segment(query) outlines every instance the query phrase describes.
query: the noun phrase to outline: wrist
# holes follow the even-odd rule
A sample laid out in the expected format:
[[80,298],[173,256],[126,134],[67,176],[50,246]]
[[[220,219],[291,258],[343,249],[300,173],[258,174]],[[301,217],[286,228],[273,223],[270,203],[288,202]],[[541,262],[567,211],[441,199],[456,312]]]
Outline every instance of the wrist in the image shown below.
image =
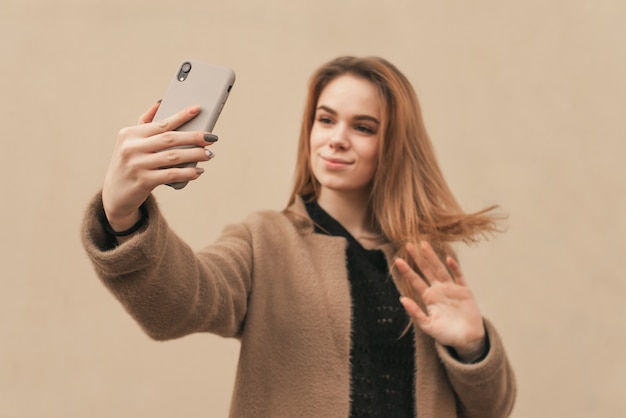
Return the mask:
[[105,215],[103,222],[103,226],[107,233],[117,237],[121,237],[130,235],[142,228],[147,223],[148,213],[144,205],[142,205],[139,209],[130,215],[125,217],[109,217]]
[[485,356],[487,349],[487,343],[485,335],[483,338],[468,345],[461,347],[452,347],[458,358],[461,362],[469,364],[474,363],[481,359]]
[[121,217],[117,216],[115,217],[105,214],[107,222],[113,231],[116,232],[127,230],[137,223],[142,217],[140,210],[139,209],[131,214],[127,216]]

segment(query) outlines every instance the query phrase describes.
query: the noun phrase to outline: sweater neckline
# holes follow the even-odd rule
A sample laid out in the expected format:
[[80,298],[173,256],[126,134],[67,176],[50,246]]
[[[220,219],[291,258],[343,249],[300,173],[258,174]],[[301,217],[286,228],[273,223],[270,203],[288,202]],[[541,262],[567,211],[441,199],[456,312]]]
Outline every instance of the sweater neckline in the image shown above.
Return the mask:
[[338,221],[323,209],[316,200],[304,201],[306,210],[314,225],[314,232],[332,236],[339,236],[347,239],[350,246],[351,246],[367,254],[376,254],[382,251],[379,249],[367,249]]

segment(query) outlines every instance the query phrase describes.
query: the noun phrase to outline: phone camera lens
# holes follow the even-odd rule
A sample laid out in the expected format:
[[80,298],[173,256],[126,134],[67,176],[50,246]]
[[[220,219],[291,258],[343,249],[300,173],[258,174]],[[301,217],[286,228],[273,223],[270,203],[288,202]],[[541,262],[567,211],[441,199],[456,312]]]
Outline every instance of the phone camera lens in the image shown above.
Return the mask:
[[192,67],[191,63],[187,62],[185,62],[181,66],[177,77],[178,81],[182,82],[186,80]]

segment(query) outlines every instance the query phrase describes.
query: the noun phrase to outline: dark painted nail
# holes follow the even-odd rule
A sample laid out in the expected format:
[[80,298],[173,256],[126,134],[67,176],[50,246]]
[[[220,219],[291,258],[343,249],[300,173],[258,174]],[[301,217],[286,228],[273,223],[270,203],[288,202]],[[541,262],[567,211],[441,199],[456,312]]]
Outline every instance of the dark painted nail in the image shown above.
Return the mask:
[[212,134],[205,134],[204,136],[204,140],[207,142],[214,143],[214,142],[218,141],[218,137],[216,135]]

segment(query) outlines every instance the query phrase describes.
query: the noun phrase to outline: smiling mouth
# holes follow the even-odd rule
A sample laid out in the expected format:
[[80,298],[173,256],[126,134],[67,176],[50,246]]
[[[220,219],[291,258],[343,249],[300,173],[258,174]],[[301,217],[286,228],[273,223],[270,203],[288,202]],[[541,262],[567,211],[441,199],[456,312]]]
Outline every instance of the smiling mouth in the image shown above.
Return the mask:
[[328,157],[321,155],[319,155],[322,163],[325,169],[331,172],[341,172],[347,169],[355,162],[347,160],[338,158]]
[[320,158],[326,162],[332,164],[345,165],[349,165],[353,163],[351,162],[346,160],[335,158],[330,157],[326,157],[322,155],[320,155]]

